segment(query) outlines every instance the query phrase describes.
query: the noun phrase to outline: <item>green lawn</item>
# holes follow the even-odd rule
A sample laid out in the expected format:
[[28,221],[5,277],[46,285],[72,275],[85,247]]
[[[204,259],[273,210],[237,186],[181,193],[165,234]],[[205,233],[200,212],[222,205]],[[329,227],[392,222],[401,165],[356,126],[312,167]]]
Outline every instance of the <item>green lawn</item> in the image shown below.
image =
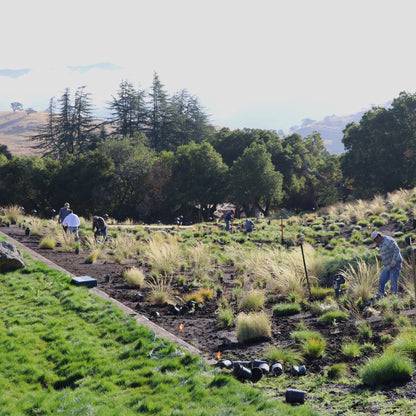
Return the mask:
[[[29,268],[0,275],[0,415],[138,415],[243,415],[318,415],[305,405],[295,407],[285,404],[281,395],[271,398],[249,384],[242,384],[231,375],[207,365],[202,359],[185,354],[163,340],[157,338],[154,333],[146,328],[138,326],[135,320],[125,315],[109,302],[104,301],[89,293],[87,289],[71,285],[69,277],[46,267],[42,262],[34,261],[26,256]],[[158,357],[150,354],[156,348]]]

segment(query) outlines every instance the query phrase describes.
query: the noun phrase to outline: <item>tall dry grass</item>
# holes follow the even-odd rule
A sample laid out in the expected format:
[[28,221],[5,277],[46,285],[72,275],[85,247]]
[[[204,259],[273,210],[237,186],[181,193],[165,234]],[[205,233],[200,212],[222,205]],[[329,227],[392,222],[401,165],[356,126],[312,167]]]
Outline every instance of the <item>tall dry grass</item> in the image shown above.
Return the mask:
[[150,289],[150,293],[149,298],[150,302],[156,305],[174,304],[176,303],[176,299],[171,287],[172,277],[163,275],[156,276],[150,276],[149,280],[145,281],[145,285]]
[[11,224],[16,224],[20,222],[24,217],[24,211],[17,205],[9,205],[7,206],[2,208],[2,214],[4,217],[5,221],[10,223]]
[[143,247],[143,255],[151,266],[153,271],[157,273],[165,276],[173,273],[176,269],[180,260],[180,248],[176,239],[171,237],[166,238],[160,233],[154,233]]
[[387,199],[394,208],[400,208],[405,209],[409,202],[410,197],[413,192],[413,190],[400,189],[388,194],[387,195]]
[[114,256],[115,261],[120,264],[127,260],[133,259],[137,256],[139,245],[134,236],[130,235],[126,233],[118,233],[111,241],[111,249]]
[[203,277],[210,268],[212,264],[212,258],[210,254],[210,250],[208,246],[202,243],[198,243],[190,247],[186,250],[185,255],[191,268],[194,277],[199,278]]
[[346,282],[348,285],[348,291],[352,300],[357,300],[360,298],[364,301],[371,299],[377,292],[380,273],[381,273],[382,267],[377,259],[376,260],[375,264],[370,264],[363,260],[358,260],[355,266],[350,264],[342,271],[345,277]]
[[[236,267],[244,270],[246,274],[250,276],[250,281],[262,281],[271,292],[286,296],[294,292],[303,297],[307,290],[307,283],[301,248],[298,246],[290,249],[278,248],[274,249],[254,250],[249,251],[239,250],[235,260]],[[303,249],[308,276],[310,283],[317,281],[325,272],[325,262],[317,256],[316,252],[313,247],[308,244],[304,244]]]
[[411,263],[407,261],[404,261],[400,275],[399,283],[402,287],[404,292],[408,295],[414,299],[416,299],[415,290],[415,285],[414,280],[413,269]]

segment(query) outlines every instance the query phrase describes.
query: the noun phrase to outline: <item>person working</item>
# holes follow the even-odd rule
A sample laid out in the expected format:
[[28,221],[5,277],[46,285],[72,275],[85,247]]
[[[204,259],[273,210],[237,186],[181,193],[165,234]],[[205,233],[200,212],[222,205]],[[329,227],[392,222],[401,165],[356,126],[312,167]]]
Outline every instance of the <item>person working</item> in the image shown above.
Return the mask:
[[228,231],[229,231],[230,227],[230,221],[231,223],[234,219],[234,210],[230,210],[226,212],[224,216],[224,220],[226,224],[225,230]]
[[380,248],[383,266],[379,279],[379,285],[377,295],[377,299],[384,297],[386,284],[390,279],[390,290],[392,295],[397,295],[398,291],[398,283],[403,260],[398,245],[392,237],[388,236],[384,236],[379,232],[375,231],[370,235],[371,239],[377,243]]
[[75,241],[78,241],[79,239],[78,229],[80,225],[80,220],[78,216],[71,211],[73,210],[69,210],[70,212],[64,219],[62,223],[63,227],[68,227],[68,232],[75,235]]
[[245,222],[245,230],[246,234],[248,234],[252,232],[254,227],[254,223],[251,219],[247,218]]
[[94,235],[96,242],[98,236],[102,235],[105,237],[105,241],[107,241],[108,237],[107,236],[107,225],[105,221],[102,217],[98,216],[94,216],[93,218],[92,229],[93,233],[94,231]]
[[70,207],[70,204],[66,202],[63,207],[60,208],[58,215],[58,223],[61,224],[65,218],[71,211],[69,207]]

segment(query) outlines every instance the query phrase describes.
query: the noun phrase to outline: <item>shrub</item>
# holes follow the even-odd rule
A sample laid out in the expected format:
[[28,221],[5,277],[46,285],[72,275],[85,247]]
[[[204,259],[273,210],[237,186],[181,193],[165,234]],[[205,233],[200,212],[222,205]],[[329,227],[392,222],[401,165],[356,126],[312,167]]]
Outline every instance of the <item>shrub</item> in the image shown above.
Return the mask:
[[133,268],[125,269],[122,274],[122,275],[126,281],[127,284],[132,287],[140,287],[144,284],[145,276],[142,270],[135,267],[131,267]]
[[386,351],[382,356],[370,358],[367,363],[362,366],[359,370],[359,374],[363,382],[368,385],[372,385],[383,384],[395,381],[406,380],[410,380],[414,367],[412,361],[406,356],[391,351],[389,352]]
[[248,342],[267,337],[271,337],[271,327],[270,322],[267,316],[262,312],[255,312],[247,314],[243,312],[237,316],[236,321],[236,336],[238,341],[243,343]]

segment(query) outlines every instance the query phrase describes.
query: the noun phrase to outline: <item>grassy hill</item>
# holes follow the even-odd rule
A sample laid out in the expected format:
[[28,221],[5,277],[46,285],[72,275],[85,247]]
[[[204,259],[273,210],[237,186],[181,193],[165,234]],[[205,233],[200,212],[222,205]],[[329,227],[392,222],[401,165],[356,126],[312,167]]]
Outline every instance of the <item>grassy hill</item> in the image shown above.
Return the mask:
[[0,144],[6,145],[11,153],[15,155],[23,155],[28,156],[36,154],[36,150],[31,148],[31,144],[28,140],[29,136],[36,134],[37,130],[45,124],[47,116],[47,113],[43,112],[35,112],[29,113],[25,111],[0,111]]

